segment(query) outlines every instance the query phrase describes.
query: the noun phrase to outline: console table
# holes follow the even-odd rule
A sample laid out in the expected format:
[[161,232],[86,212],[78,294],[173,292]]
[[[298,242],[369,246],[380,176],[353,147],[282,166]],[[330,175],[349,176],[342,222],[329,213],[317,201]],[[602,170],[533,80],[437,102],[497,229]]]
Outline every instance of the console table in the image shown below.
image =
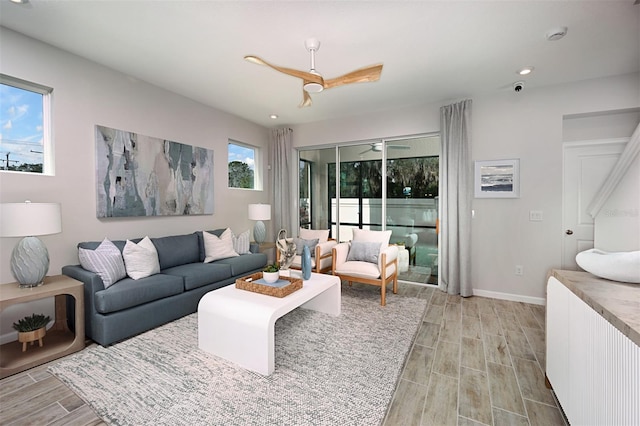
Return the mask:
[[[83,283],[63,275],[45,277],[43,286],[31,288],[19,288],[17,283],[0,284],[0,312],[10,306],[55,296],[55,323],[46,333],[43,339],[43,348],[36,345],[30,346],[26,352],[22,352],[22,346],[18,341],[10,342],[0,346],[0,379],[83,349],[85,345]],[[75,302],[74,332],[69,329],[67,322],[67,314],[66,303],[67,295],[72,296]]]

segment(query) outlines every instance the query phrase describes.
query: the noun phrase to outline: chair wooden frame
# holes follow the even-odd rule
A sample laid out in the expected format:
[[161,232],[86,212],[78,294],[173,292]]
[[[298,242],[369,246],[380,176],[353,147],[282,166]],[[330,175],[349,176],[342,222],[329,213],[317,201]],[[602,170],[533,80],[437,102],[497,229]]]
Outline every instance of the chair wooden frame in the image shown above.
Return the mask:
[[[376,279],[368,278],[341,273],[336,273],[336,262],[337,256],[336,249],[335,246],[332,250],[333,254],[332,269],[332,274],[338,276],[342,280],[346,280],[350,287],[354,281],[355,282],[377,286],[381,288],[381,306],[386,306],[386,287],[389,282],[393,282],[392,292],[397,295],[398,271],[397,255],[392,261],[388,262],[386,261],[387,255],[383,252],[381,255],[381,264],[380,277]],[[395,269],[394,273],[387,277],[387,268],[393,265]]]

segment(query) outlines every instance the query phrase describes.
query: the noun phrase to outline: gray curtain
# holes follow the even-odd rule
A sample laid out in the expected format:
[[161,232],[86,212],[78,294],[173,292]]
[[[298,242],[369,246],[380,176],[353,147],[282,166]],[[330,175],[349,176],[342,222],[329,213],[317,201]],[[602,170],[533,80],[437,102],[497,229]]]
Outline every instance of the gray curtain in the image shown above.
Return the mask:
[[272,169],[270,186],[272,189],[272,206],[273,216],[271,221],[272,227],[272,235],[274,235],[281,229],[286,229],[289,235],[298,235],[293,232],[298,230],[291,229],[292,217],[291,213],[292,207],[292,192],[291,188],[296,188],[295,182],[291,182],[291,177],[295,161],[292,149],[292,131],[289,127],[288,128],[273,129],[270,134],[270,162]]
[[441,176],[440,187],[441,211],[440,228],[441,232],[440,263],[440,288],[450,294],[459,294],[464,297],[473,296],[471,277],[471,201],[473,185],[473,177],[471,159],[471,100],[465,100],[457,103],[441,107],[440,112],[441,144]]

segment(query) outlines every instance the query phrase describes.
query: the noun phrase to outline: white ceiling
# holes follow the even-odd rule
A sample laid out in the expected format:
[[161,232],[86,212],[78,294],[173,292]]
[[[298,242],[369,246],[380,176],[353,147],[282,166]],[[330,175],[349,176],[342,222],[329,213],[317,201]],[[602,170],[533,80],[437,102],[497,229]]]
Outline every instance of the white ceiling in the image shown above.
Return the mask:
[[[514,81],[525,80],[526,88],[517,96],[526,96],[526,89],[640,71],[640,8],[633,0],[511,1],[275,1],[152,1],[148,0],[108,1],[32,1],[24,6],[0,0],[0,20],[1,25],[200,102],[269,127],[315,121],[510,90]],[[316,58],[316,69],[328,79],[371,64],[385,63],[380,82],[342,86],[313,95],[313,106],[298,109],[302,96],[301,80],[243,60],[244,55],[254,54],[276,65],[308,71],[310,58],[303,41],[316,36],[322,43]],[[568,35],[560,41],[546,41],[545,33],[557,26],[568,26]],[[515,71],[530,64],[536,69],[529,77],[519,77]],[[268,119],[272,112],[280,116],[277,120]]]

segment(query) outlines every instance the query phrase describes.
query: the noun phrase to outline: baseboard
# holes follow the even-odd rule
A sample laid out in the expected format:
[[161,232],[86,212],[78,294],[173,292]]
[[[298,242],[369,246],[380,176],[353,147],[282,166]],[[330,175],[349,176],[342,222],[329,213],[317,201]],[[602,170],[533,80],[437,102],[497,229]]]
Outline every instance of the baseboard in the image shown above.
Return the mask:
[[525,296],[513,294],[498,292],[477,289],[473,289],[473,295],[478,296],[520,302],[539,305],[546,305],[546,299],[537,297]]

